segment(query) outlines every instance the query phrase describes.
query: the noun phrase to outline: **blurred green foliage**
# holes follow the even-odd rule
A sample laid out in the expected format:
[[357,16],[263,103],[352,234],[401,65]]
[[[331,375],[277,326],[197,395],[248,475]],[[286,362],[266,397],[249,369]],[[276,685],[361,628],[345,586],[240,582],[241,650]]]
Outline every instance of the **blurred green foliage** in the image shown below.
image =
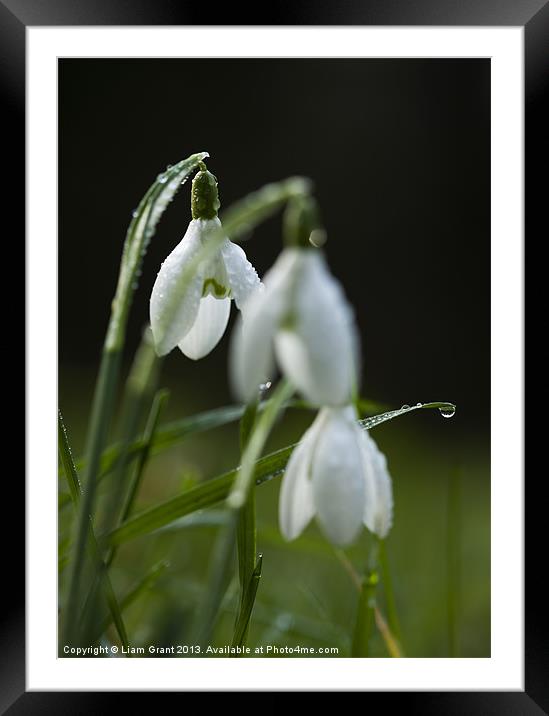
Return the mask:
[[[405,657],[490,656],[490,479],[489,442],[485,436],[469,432],[460,421],[459,396],[451,396],[459,404],[455,418],[444,421],[438,413],[420,411],[375,428],[372,434],[387,456],[394,484],[395,517],[387,548]],[[339,656],[349,656],[358,600],[357,587],[332,548],[313,523],[295,543],[285,543],[277,527],[279,477],[257,488],[258,552],[263,554],[263,567],[249,633],[248,645],[339,647]],[[113,586],[120,601],[160,562],[170,562],[123,612],[132,646],[187,644],[194,616],[203,596],[211,548],[223,513],[215,508],[188,517],[171,526],[121,545],[110,571]],[[147,466],[135,507],[138,512],[239,464],[239,436],[237,423],[198,435],[160,455],[154,456]],[[195,381],[183,379],[188,362],[176,355],[160,384],[171,389],[171,397],[161,423],[229,403],[223,376],[212,375],[205,391]],[[89,368],[60,366],[59,399],[75,455],[81,454],[94,374]],[[273,450],[299,439],[314,416],[308,411],[291,410],[276,426],[265,451]],[[234,577],[226,593],[212,646],[231,644],[238,599],[238,571],[235,559]],[[365,571],[371,539],[366,531],[345,553],[359,575]],[[70,535],[71,507],[60,511],[60,542]],[[371,656],[388,656],[386,646],[376,629],[370,650]],[[382,584],[378,590],[381,613],[387,615]],[[108,495],[107,479],[101,487],[99,508]],[[62,602],[65,573],[59,574]],[[62,478],[58,489],[64,493],[69,489]],[[416,396],[423,401],[441,396]]]

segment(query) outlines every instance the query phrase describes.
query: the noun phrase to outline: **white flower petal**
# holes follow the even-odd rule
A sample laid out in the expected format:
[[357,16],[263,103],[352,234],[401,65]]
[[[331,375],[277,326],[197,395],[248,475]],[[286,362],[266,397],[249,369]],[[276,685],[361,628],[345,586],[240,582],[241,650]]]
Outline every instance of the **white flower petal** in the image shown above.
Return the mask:
[[357,361],[356,348],[358,341],[352,311],[339,284],[328,271],[320,251],[305,248],[301,270],[292,305],[293,315],[288,327],[277,335],[275,345],[277,359],[284,372],[306,399],[318,405],[343,405],[350,402],[357,380]]
[[260,280],[253,266],[247,259],[244,250],[238,245],[228,240],[221,246],[221,255],[225,265],[225,269],[232,296],[234,298],[237,308],[241,310],[253,293],[258,289],[261,284]]
[[230,358],[230,376],[234,392],[246,403],[255,396],[261,383],[272,377],[273,367],[273,356],[272,343],[274,335],[287,309],[289,300],[289,290],[298,256],[295,251],[284,251],[264,278],[264,290],[255,291],[246,302],[244,321],[240,320],[233,334]]
[[202,235],[209,229],[210,221],[192,220],[189,225],[184,237],[162,264],[153,288],[150,301],[150,321],[157,353],[161,356],[170,352],[183,338],[193,325],[198,311],[203,282],[200,270],[182,294],[179,284],[186,267],[202,246]]
[[312,482],[317,518],[323,531],[331,542],[338,545],[350,544],[356,537],[362,526],[365,496],[365,485],[361,450],[355,422],[355,410],[350,408],[342,409],[324,409],[321,413],[327,413],[326,421],[318,437],[312,463]]
[[319,415],[305,433],[300,443],[294,450],[289,461],[282,481],[279,499],[279,519],[280,529],[284,537],[288,540],[293,540],[303,531],[312,518],[315,511],[312,487],[310,477],[311,461],[317,438],[323,422]]
[[364,523],[370,530],[381,538],[385,538],[391,529],[393,517],[393,505],[392,482],[387,467],[386,456],[380,451],[375,442],[366,431],[362,431],[362,447],[367,493],[365,502]]
[[211,295],[207,295],[200,300],[198,312],[195,322],[189,331],[178,345],[181,351],[188,357],[194,360],[198,360],[210,353],[220,340],[225,331],[229,318],[231,302],[229,298],[217,299]]

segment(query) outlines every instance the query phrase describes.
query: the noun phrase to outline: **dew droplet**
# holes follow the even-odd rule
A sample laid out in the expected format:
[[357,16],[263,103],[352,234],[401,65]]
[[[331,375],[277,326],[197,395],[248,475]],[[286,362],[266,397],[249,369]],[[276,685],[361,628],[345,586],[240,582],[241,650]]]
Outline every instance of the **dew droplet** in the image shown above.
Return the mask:
[[161,174],[160,173],[157,177],[157,181],[162,184],[166,183],[167,182],[167,178],[165,175]]
[[132,213],[132,217],[135,218],[138,216],[138,212],[136,208]]
[[448,405],[443,407],[439,408],[439,411],[443,418],[451,418],[454,416],[456,408],[453,406]]
[[259,392],[261,396],[265,394],[271,387],[273,382],[269,381],[265,381],[267,382],[260,384],[259,388]]
[[401,410],[405,411],[410,409],[410,406],[407,404],[406,404],[401,407]]
[[422,407],[422,403],[420,402],[419,401],[416,405],[417,408],[421,408]]

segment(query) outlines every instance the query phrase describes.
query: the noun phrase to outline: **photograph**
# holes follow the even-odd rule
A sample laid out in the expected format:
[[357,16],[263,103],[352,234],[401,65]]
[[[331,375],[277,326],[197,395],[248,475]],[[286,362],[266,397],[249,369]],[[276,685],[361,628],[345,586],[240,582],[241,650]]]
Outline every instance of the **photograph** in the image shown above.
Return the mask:
[[207,58],[58,58],[58,658],[489,658],[491,654],[491,67],[489,58]]

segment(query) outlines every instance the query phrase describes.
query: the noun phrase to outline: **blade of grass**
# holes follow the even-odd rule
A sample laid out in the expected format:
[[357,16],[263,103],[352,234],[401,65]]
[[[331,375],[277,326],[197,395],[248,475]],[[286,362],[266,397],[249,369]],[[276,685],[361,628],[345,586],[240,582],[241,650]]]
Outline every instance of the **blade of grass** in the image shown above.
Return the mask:
[[262,555],[259,555],[257,562],[251,576],[246,590],[242,602],[232,641],[232,646],[237,646],[241,647],[245,645],[248,631],[249,624],[261,575],[262,565]]
[[165,390],[161,390],[156,393],[154,398],[144,431],[143,438],[144,447],[140,455],[134,471],[124,506],[122,510],[120,523],[124,522],[132,512],[146,465],[149,459],[160,415],[169,397],[169,391]]
[[[128,479],[128,472],[131,460],[129,449],[135,438],[147,403],[157,383],[163,359],[158,357],[155,351],[151,330],[148,326],[143,332],[141,341],[136,352],[124,389],[121,416],[121,441],[119,457],[109,485],[109,493],[103,509],[103,518],[100,532],[109,531],[114,528],[116,522],[120,523],[120,505],[124,503],[123,496]],[[142,456],[146,448],[139,454]]]
[[[123,612],[130,606],[139,599],[139,597],[152,587],[169,565],[165,560],[156,565],[132,588],[127,592],[120,602],[120,609]],[[105,633],[112,623],[112,615],[111,613],[100,625],[92,641],[97,641],[103,633]]]
[[[101,575],[104,592],[113,622],[115,626],[122,644],[126,645],[129,643],[120,607],[118,603],[107,572],[101,558],[94,532],[91,515],[88,522],[88,544],[94,560]],[[70,492],[76,509],[81,499],[81,487],[74,464],[66,429],[60,410],[58,416],[58,436],[60,457],[64,465]]]
[[[256,565],[256,553],[257,545],[255,486],[252,485],[247,499],[239,513],[237,524],[237,550],[239,570],[240,591],[239,608],[236,623],[240,621],[246,598],[247,591]],[[240,423],[240,438],[241,454],[243,454],[253,430],[257,414],[258,399],[248,405]],[[246,634],[243,634],[242,639],[243,645],[246,640]]]
[[459,622],[460,574],[461,570],[460,559],[461,488],[459,471],[456,467],[450,473],[449,477],[447,501],[447,517],[446,521],[447,529],[446,543],[447,587],[447,623],[449,656],[455,658],[459,656]]
[[124,245],[117,286],[112,305],[110,318],[102,354],[98,378],[95,389],[86,444],[86,473],[83,496],[79,503],[75,528],[75,537],[68,583],[68,595],[63,622],[67,642],[71,641],[76,632],[79,609],[81,602],[81,587],[80,583],[87,540],[89,517],[93,515],[101,454],[105,444],[113,413],[119,374],[122,349],[124,345],[127,321],[143,257],[160,217],[180,186],[207,155],[203,152],[185,159],[158,177],[141,201],[129,226]]
[[363,419],[358,423],[365,429],[370,429],[380,424],[415,411],[425,409],[437,409],[445,416],[450,417],[455,413],[456,407],[454,404],[447,402],[431,402],[427,403],[418,403],[412,406],[404,406],[397,410],[390,411]]

